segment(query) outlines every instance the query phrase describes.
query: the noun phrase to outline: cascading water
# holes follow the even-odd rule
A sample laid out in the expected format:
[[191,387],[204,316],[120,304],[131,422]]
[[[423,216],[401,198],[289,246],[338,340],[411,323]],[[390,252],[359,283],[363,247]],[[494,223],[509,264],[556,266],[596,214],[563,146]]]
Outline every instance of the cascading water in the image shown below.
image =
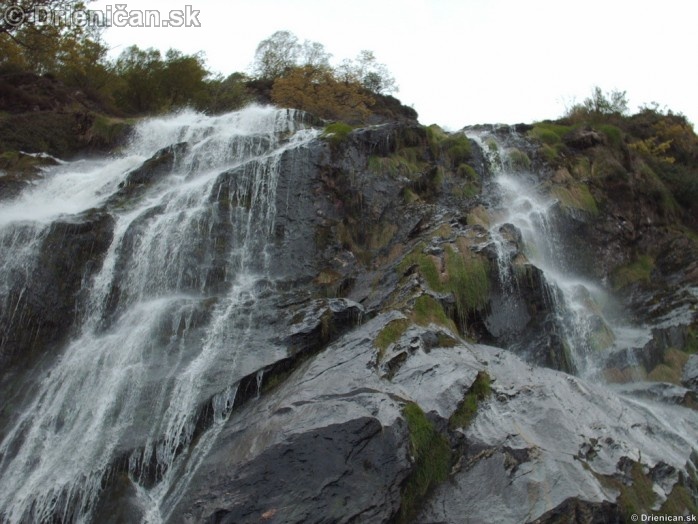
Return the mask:
[[[0,203],[0,301],[11,324],[23,322],[21,310],[13,315],[7,313],[18,308],[34,267],[40,264],[38,249],[55,219],[66,220],[97,207],[114,217],[113,237],[101,265],[90,282],[85,282],[84,312],[74,334],[22,405],[18,406],[0,444],[0,518],[3,522],[90,521],[102,486],[118,461],[127,461],[129,475],[136,484],[145,522],[164,521],[234,405],[238,380],[275,359],[283,350],[258,328],[274,278],[270,271],[279,167],[283,154],[293,154],[316,135],[296,112],[255,106],[214,119],[190,112],[140,123],[125,154],[115,159],[67,163],[46,171],[43,180],[11,201]],[[214,408],[212,424],[203,434],[197,433],[197,412],[206,401]],[[172,167],[158,171],[169,154]]]
[[588,378],[596,377],[601,371],[603,360],[601,350],[617,347],[640,347],[649,339],[648,330],[629,327],[615,320],[611,321],[604,312],[604,306],[610,302],[610,298],[601,286],[576,274],[564,256],[567,251],[564,240],[560,238],[555,218],[559,203],[555,198],[544,193],[536,176],[527,169],[518,168],[509,158],[507,145],[498,139],[495,134],[470,134],[471,138],[479,142],[486,153],[493,173],[492,188],[492,219],[489,230],[496,252],[498,277],[504,298],[496,313],[502,319],[515,315],[521,299],[517,294],[517,271],[523,263],[529,263],[542,271],[546,299],[555,316],[554,325],[573,371]]

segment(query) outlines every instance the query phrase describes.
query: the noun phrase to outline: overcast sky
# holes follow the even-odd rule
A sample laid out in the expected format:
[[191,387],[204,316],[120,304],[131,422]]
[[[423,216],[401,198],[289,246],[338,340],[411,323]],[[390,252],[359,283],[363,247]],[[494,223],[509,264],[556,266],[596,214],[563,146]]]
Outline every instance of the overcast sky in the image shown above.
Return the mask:
[[[141,0],[126,5],[128,9],[159,9],[165,18],[170,9],[184,9],[187,3],[200,12],[201,28],[109,28],[104,37],[115,55],[131,44],[164,50],[173,47],[188,53],[204,51],[211,70],[224,74],[249,70],[257,44],[277,30],[290,30],[301,40],[322,42],[337,64],[343,58],[354,58],[362,48],[374,51],[378,61],[386,64],[395,77],[400,89],[396,96],[416,109],[423,124],[437,123],[453,130],[469,124],[530,122],[561,116],[572,103],[582,101],[596,84],[605,90],[625,90],[633,110],[639,105],[654,102],[686,115],[695,125],[698,121],[698,71],[696,67],[698,5],[691,0],[581,0],[354,0],[339,2],[328,0],[180,0]],[[103,7],[110,2],[100,0],[89,7]]]

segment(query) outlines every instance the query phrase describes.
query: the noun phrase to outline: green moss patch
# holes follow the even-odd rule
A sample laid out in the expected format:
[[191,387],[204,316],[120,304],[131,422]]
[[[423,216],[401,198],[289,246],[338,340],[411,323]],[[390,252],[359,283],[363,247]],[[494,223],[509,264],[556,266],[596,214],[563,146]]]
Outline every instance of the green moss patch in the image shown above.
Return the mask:
[[326,126],[321,135],[321,137],[328,141],[332,146],[336,146],[345,141],[353,129],[352,126],[344,122],[335,122]]
[[445,251],[447,279],[445,290],[452,292],[456,298],[456,302],[459,313],[464,316],[469,312],[482,308],[487,304],[490,288],[488,272],[484,261],[478,257],[467,255],[466,256],[448,246]]
[[512,167],[516,169],[525,170],[530,169],[531,165],[531,161],[527,154],[517,148],[512,148],[507,151],[508,160]]
[[689,358],[689,354],[672,348],[666,351],[663,358],[663,362],[659,364],[648,374],[647,378],[652,381],[665,382],[681,385],[681,381],[684,367]]
[[432,323],[443,326],[451,330],[452,332],[457,333],[458,331],[454,323],[446,314],[440,303],[432,297],[428,295],[422,295],[415,301],[412,315],[415,322],[421,325],[426,326]]
[[410,324],[409,320],[405,319],[398,319],[390,322],[381,330],[374,341],[374,345],[379,349],[379,355],[378,359],[380,363],[383,359],[385,352],[390,345],[398,341]]
[[[444,254],[444,272],[439,271],[443,261],[438,257],[422,253],[425,244],[420,244],[398,264],[398,271],[403,275],[411,266],[416,265],[420,274],[424,279],[430,290],[440,293],[452,293],[456,302],[456,311],[461,325],[465,326],[467,317],[471,312],[482,309],[488,302],[490,287],[488,266],[485,260],[468,252],[467,247],[460,249],[455,249],[450,246],[446,246]],[[445,321],[441,314],[443,308],[437,303],[439,308],[431,307],[435,312],[428,312],[425,304],[419,301],[435,300],[430,297],[420,297],[415,306],[416,321],[421,324],[427,324],[432,321],[451,328],[454,323]],[[423,312],[417,312],[417,303],[422,308]]]
[[555,145],[561,142],[564,135],[570,132],[574,127],[546,122],[541,122],[534,125],[533,129],[529,131],[528,135],[533,138],[538,140],[547,145]]
[[403,487],[400,510],[395,521],[399,524],[413,522],[422,503],[436,486],[447,479],[451,463],[451,450],[447,439],[437,430],[418,405],[414,403],[407,403],[402,410],[408,426],[410,438],[410,453],[414,460],[414,466]]
[[470,389],[449,419],[449,428],[453,430],[457,428],[467,428],[476,415],[479,404],[487,398],[491,393],[491,380],[488,374],[483,371],[479,371],[477,376]]
[[653,484],[642,464],[634,462],[630,465],[629,476],[632,482],[628,483],[619,478],[599,475],[597,477],[603,485],[619,492],[617,502],[625,522],[634,522],[631,517],[635,515],[682,515],[687,512],[694,514],[698,511],[689,491],[682,483],[676,484],[658,512],[652,509],[658,495],[652,490]]
[[651,273],[654,268],[654,259],[647,255],[642,255],[632,262],[623,266],[618,267],[612,272],[611,279],[614,289],[618,290],[635,283],[650,283]]
[[588,213],[592,215],[598,215],[599,209],[593,196],[586,185],[582,184],[574,184],[567,186],[554,186],[551,192],[559,201],[564,208],[580,210]]
[[406,176],[410,177],[423,172],[425,167],[399,154],[394,154],[387,157],[371,156],[368,162],[368,168],[371,172],[376,173],[387,174],[391,176]]

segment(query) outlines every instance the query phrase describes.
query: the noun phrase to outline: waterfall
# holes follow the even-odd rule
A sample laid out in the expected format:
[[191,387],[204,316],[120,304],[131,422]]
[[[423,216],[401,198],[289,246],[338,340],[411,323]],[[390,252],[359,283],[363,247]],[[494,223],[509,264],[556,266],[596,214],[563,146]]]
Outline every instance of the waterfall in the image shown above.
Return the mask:
[[[253,106],[228,115],[210,117],[190,112],[140,122],[123,154],[116,158],[70,162],[46,170],[41,181],[11,201],[0,203],[0,303],[10,324],[22,323],[22,293],[31,286],[32,270],[41,264],[40,246],[56,220],[76,220],[96,209],[113,217],[112,239],[99,268],[83,286],[82,310],[73,334],[15,413],[0,442],[0,520],[4,522],[90,521],[101,490],[118,462],[128,464],[126,472],[136,486],[145,522],[164,521],[233,408],[239,379],[273,361],[283,352],[259,326],[275,276],[271,274],[279,167],[282,157],[302,149],[318,133],[303,123],[303,113]],[[196,434],[201,405],[212,405],[212,422],[202,435]]]
[[[553,323],[565,354],[564,359],[570,361],[572,371],[588,378],[598,378],[603,368],[604,352],[631,347],[625,344],[641,345],[649,339],[649,330],[642,328],[631,327],[606,314],[606,305],[611,303],[611,298],[600,284],[578,274],[565,255],[569,250],[557,221],[560,203],[542,187],[541,178],[527,167],[517,166],[508,153],[515,148],[495,133],[480,132],[468,134],[480,144],[488,159],[492,173],[490,188],[490,211],[492,218],[489,229],[496,256],[496,267],[500,286],[504,296],[504,302],[498,305],[500,322],[511,318],[524,303],[524,299],[518,293],[518,272],[528,263],[542,272],[545,298],[554,315]],[[514,144],[521,146],[513,136]]]

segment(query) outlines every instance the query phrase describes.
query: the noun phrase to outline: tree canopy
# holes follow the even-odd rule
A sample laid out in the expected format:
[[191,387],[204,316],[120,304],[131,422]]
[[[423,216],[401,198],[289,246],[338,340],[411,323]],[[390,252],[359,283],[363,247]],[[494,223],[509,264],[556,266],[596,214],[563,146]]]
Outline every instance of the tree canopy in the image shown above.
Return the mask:
[[253,99],[306,110],[323,118],[361,121],[367,118],[377,97],[392,106],[397,101],[384,95],[397,91],[395,80],[384,64],[378,62],[373,51],[362,50],[354,60],[344,60],[335,68],[330,63],[332,56],[320,42],[300,39],[290,31],[277,31],[257,45],[250,74],[234,73],[226,77],[211,74],[202,53],[186,54],[173,48],[165,52],[153,48],[127,47],[116,59],[109,59],[99,29],[71,24],[66,16],[48,17],[50,11],[67,13],[85,9],[90,1],[60,0],[20,0],[15,4],[17,17],[5,16],[0,22],[0,75],[15,72],[30,72],[54,77],[68,86],[82,91],[124,115],[152,114],[187,106],[214,113],[233,110]]

